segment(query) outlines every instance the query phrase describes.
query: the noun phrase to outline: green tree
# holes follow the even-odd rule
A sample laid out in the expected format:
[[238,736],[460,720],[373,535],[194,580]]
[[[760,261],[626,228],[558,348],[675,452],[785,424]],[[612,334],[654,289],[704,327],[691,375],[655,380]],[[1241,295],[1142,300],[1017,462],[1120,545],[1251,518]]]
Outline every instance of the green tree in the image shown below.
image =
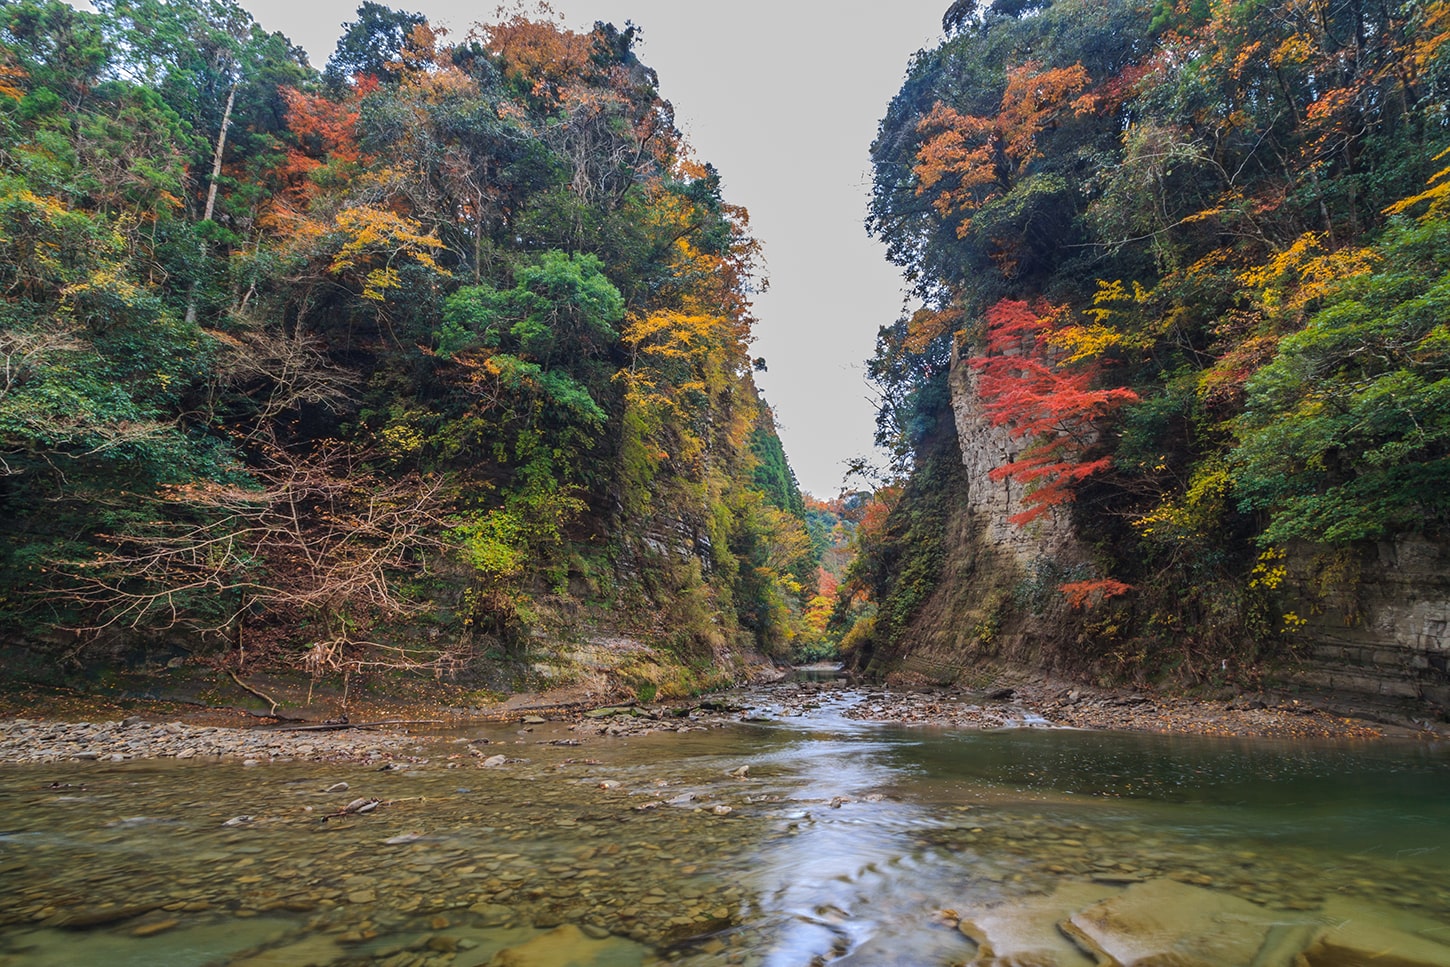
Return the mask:
[[397,80],[404,48],[414,29],[428,22],[422,14],[395,10],[370,0],[357,7],[357,19],[344,25],[344,31],[323,71],[323,80],[336,91],[358,78],[371,78],[374,83]]
[[1441,216],[1393,225],[1376,248],[1376,270],[1333,287],[1304,328],[1282,339],[1273,358],[1249,380],[1235,451],[1236,491],[1245,510],[1265,512],[1268,523],[1258,540],[1266,546],[1296,540],[1334,544],[1437,531],[1450,519],[1450,495],[1443,484],[1450,473],[1450,274],[1450,230]]

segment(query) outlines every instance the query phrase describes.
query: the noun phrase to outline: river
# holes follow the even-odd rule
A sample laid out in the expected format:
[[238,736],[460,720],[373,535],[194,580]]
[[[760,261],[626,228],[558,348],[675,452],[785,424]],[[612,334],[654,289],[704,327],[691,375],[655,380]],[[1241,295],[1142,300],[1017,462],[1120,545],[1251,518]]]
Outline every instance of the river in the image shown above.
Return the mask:
[[[577,741],[565,724],[473,728],[418,737],[421,762],[399,768],[278,762],[250,768],[228,761],[91,762],[0,767],[0,967],[385,964],[389,967],[619,967],[663,963],[765,967],[1000,964],[1166,963],[1216,966],[1367,963],[1450,964],[1450,748],[1412,741],[1332,742],[1204,739],[1039,729],[963,732],[857,723],[842,713],[860,695],[840,690],[790,717],[763,703],[746,723],[723,729]],[[486,738],[507,764],[481,769],[477,741]],[[356,798],[381,801],[369,812],[340,813]]]

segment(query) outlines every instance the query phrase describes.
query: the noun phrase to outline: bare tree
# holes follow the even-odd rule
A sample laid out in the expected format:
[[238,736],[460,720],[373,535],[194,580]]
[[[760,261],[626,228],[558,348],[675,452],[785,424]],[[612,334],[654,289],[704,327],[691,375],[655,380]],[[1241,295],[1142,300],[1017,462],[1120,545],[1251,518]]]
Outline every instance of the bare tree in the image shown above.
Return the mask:
[[85,631],[96,632],[109,628],[189,628],[199,632],[227,635],[242,650],[248,620],[267,614],[303,616],[314,633],[298,663],[314,675],[375,666],[446,669],[460,660],[457,654],[430,649],[426,654],[368,637],[380,622],[405,619],[423,608],[399,589],[405,580],[425,572],[434,556],[441,553],[440,479],[413,475],[392,480],[363,468],[361,454],[335,443],[304,457],[274,448],[264,466],[253,471],[256,486],[207,482],[164,488],[158,495],[164,517],[124,534],[107,535],[112,549],[87,560],[64,565],[73,580],[68,596],[96,617]]
[[210,332],[221,346],[216,365],[215,385],[210,406],[215,410],[222,398],[245,398],[256,407],[248,415],[245,437],[250,440],[270,440],[274,426],[281,416],[307,405],[317,406],[334,413],[343,412],[349,405],[359,380],[356,374],[331,362],[324,353],[320,341],[303,333],[289,335],[271,328],[244,328],[234,333]]

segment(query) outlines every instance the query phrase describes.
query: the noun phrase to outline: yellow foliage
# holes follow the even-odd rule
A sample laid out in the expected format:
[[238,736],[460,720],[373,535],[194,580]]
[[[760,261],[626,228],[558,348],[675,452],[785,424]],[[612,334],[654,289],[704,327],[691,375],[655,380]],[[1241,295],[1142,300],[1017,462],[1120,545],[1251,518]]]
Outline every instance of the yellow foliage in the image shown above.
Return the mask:
[[1094,322],[1087,325],[1067,324],[1049,333],[1046,339],[1049,345],[1065,354],[1061,362],[1070,363],[1097,357],[1112,348],[1143,345],[1152,334],[1162,328],[1162,324],[1146,324],[1140,313],[1152,294],[1135,280],[1129,289],[1121,280],[1098,280],[1092,304],[1085,312]]
[[622,337],[625,343],[636,348],[642,355],[663,359],[697,359],[720,348],[723,340],[729,338],[731,325],[729,320],[719,316],[670,310],[664,310],[641,317],[637,316],[628,321]]
[[1287,569],[1282,563],[1287,554],[1284,549],[1271,547],[1260,554],[1250,576],[1249,587],[1253,589],[1262,588],[1269,590],[1278,589],[1287,575]]
[[373,269],[368,272],[365,280],[362,297],[377,301],[384,301],[386,297],[386,290],[401,287],[401,280],[398,271],[391,267]]
[[1315,53],[1315,49],[1309,38],[1300,33],[1296,33],[1291,35],[1269,54],[1269,63],[1277,69],[1287,65],[1304,64],[1309,62]]
[[1322,233],[1304,233],[1288,248],[1261,265],[1253,266],[1239,273],[1238,278],[1244,285],[1260,291],[1260,298],[1265,307],[1271,310],[1301,311],[1313,301],[1329,293],[1342,281],[1373,272],[1378,257],[1373,250],[1359,247],[1348,247],[1332,252],[1324,252],[1326,236]]
[[407,455],[419,452],[427,441],[424,434],[414,426],[407,424],[394,424],[384,428],[380,434],[384,446],[388,451],[397,455]]
[[1450,42],[1450,4],[1440,0],[1424,4],[1425,14],[1412,46],[1411,61],[1417,70],[1424,71],[1430,68],[1443,48]]
[[126,305],[132,305],[146,293],[128,278],[128,274],[122,266],[111,264],[101,266],[83,280],[64,287],[60,293],[65,304],[74,307],[91,296]]
[[1120,311],[1116,306],[1129,305],[1141,305],[1147,302],[1150,294],[1142,285],[1135,280],[1130,292],[1121,280],[1097,280],[1097,289],[1092,300],[1093,308],[1085,310],[1086,314],[1093,318],[1097,323],[1105,324]]
[[[1158,507],[1131,522],[1142,538],[1161,544],[1181,544],[1210,541],[1218,530],[1232,484],[1230,472],[1226,466],[1213,461],[1195,472],[1181,498],[1165,497]],[[1167,466],[1160,464],[1153,469],[1161,472]]]
[[[1425,219],[1443,216],[1443,210],[1450,202],[1450,167],[1446,167],[1432,175],[1427,181],[1428,189],[1388,206],[1384,211],[1387,215],[1404,214],[1414,207],[1425,202],[1429,203],[1428,209],[1421,217]],[[1450,156],[1450,149],[1446,149],[1435,156],[1434,160],[1440,161]]]
[[1048,344],[1066,354],[1061,361],[1066,364],[1098,356],[1109,349],[1123,344],[1125,340],[1123,334],[1097,323],[1085,326],[1073,325],[1064,327],[1050,334],[1047,338]]
[[[328,270],[336,274],[367,267],[363,281],[362,297],[380,302],[385,299],[387,291],[401,286],[401,278],[392,263],[396,257],[405,257],[443,276],[450,275],[436,260],[433,254],[444,246],[435,236],[421,234],[419,223],[413,219],[384,210],[370,207],[354,207],[339,212],[335,219],[335,225],[346,238],[333,258]],[[371,264],[382,261],[382,266]]]
[[803,616],[803,620],[806,626],[818,636],[824,634],[835,606],[835,598],[818,593],[808,601]]

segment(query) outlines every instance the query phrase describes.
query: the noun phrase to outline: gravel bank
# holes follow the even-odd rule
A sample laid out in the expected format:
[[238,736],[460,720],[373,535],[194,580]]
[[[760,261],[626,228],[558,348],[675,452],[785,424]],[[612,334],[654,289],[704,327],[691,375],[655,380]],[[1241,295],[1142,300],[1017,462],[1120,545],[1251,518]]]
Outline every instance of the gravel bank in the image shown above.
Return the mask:
[[259,763],[280,760],[345,761],[385,761],[406,757],[418,740],[398,733],[363,730],[336,732],[242,729],[187,725],[181,722],[155,723],[132,717],[119,722],[69,723],[23,719],[0,721],[0,763],[41,763],[82,760],[123,761],[138,759],[167,758],[184,759],[227,758]]
[[572,731],[587,736],[625,736],[716,727],[743,722],[801,718],[829,705],[849,719],[899,725],[963,729],[1062,728],[1249,737],[1367,739],[1418,733],[1414,730],[1335,714],[1299,700],[1255,696],[1227,702],[1029,684],[980,694],[949,687],[863,688],[838,680],[789,682],[728,692],[695,706],[616,707],[596,709],[578,716]]
[[[736,690],[690,705],[625,706],[547,711],[517,715],[513,720],[527,726],[566,721],[578,739],[554,743],[571,744],[592,739],[711,729],[746,722],[798,718],[830,703],[847,718],[893,724],[966,729],[1049,727],[1229,736],[1360,739],[1435,733],[1341,716],[1299,701],[1258,695],[1225,702],[1027,684],[982,695],[947,687],[861,688],[839,680],[788,682]],[[397,731],[358,729],[339,731],[234,728],[179,722],[149,722],[135,715],[120,721],[67,723],[26,719],[0,720],[0,763],[37,763],[83,760],[119,761],[154,758],[227,758],[259,763],[277,760],[356,762],[414,760],[421,753],[420,738]]]
[[862,720],[964,728],[1051,727],[1158,733],[1277,738],[1375,739],[1391,735],[1415,734],[1415,730],[1343,716],[1298,700],[1264,695],[1221,701],[1030,684],[980,695],[943,687],[871,691],[847,715]]

